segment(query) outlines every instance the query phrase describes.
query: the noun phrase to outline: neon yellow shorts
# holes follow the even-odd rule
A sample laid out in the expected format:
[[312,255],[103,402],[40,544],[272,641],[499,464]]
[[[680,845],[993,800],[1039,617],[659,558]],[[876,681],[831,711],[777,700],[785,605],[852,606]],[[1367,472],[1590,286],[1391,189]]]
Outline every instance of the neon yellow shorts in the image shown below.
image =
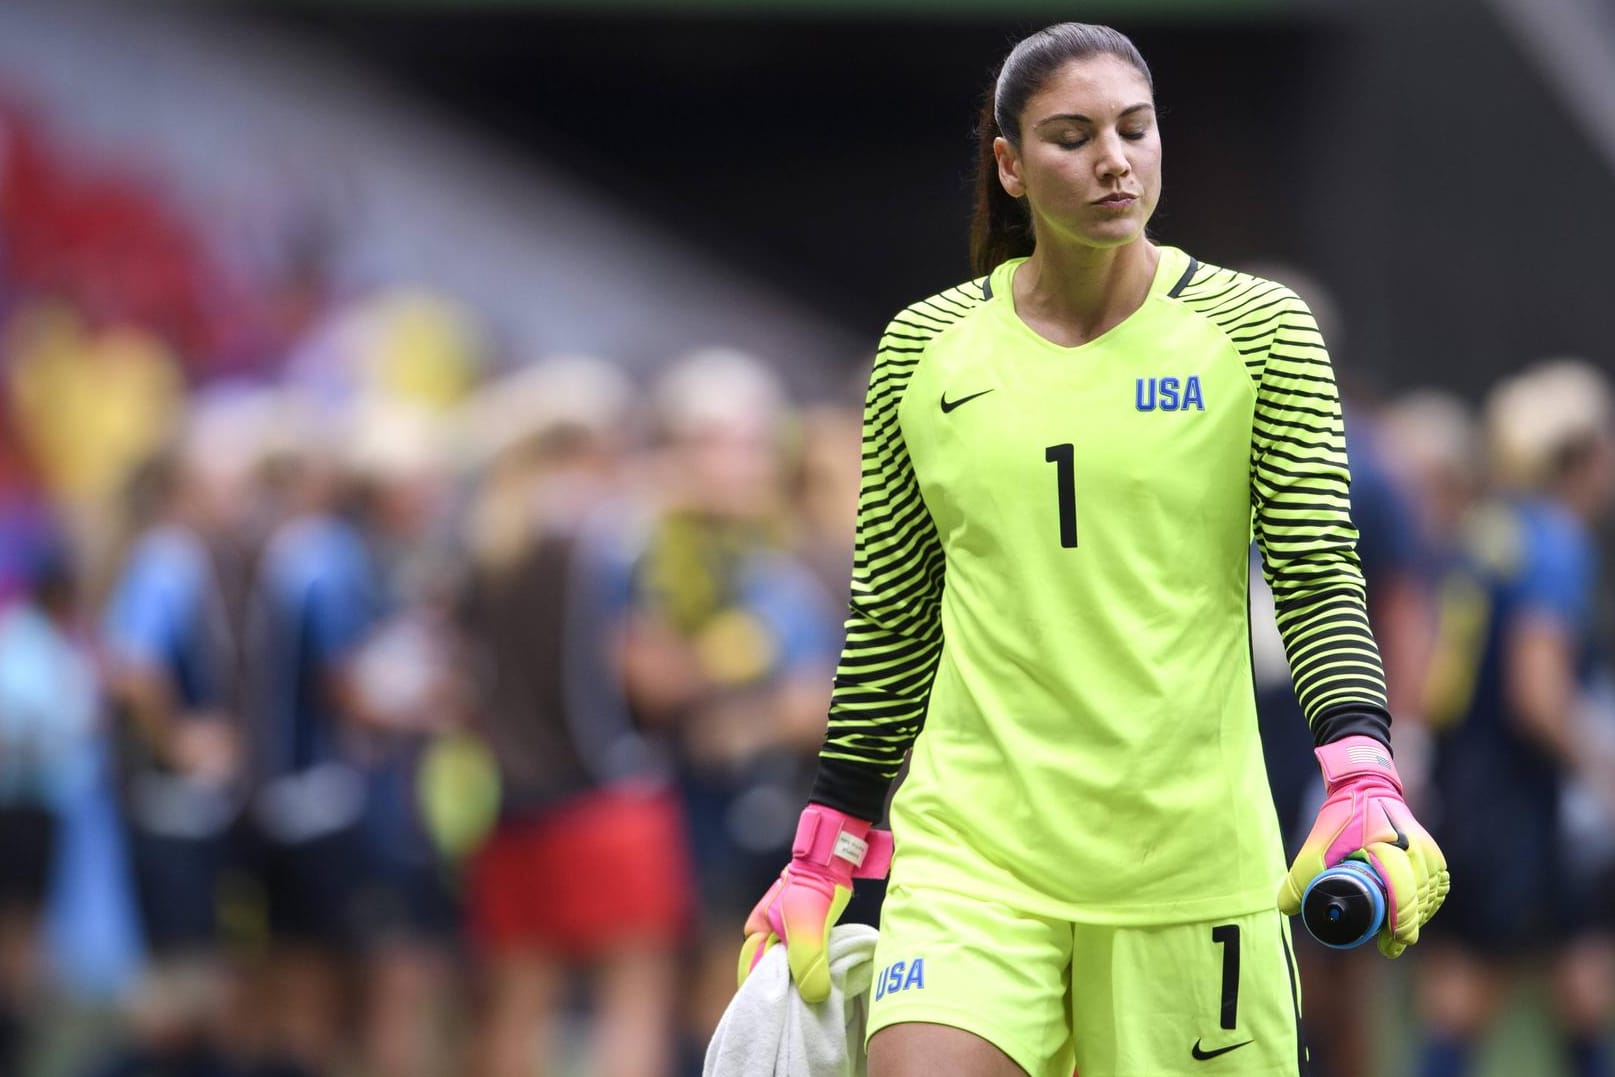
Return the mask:
[[1303,1071],[1299,992],[1288,921],[1275,909],[1190,924],[1143,927],[1094,926],[1044,919],[1002,905],[936,889],[913,890],[893,883],[882,913],[868,1026],[870,1036],[891,1025],[908,1022],[944,1024],[966,1030],[995,1044],[1033,1077],[1125,1077],[1297,1077]]

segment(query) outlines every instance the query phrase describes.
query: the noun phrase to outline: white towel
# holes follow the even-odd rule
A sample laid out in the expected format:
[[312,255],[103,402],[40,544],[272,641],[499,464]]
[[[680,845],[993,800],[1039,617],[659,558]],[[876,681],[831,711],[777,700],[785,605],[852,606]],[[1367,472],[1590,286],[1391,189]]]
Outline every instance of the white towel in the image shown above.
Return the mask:
[[773,946],[740,988],[725,1011],[707,1051],[702,1077],[865,1077],[868,1068],[864,1046],[876,929],[861,925],[841,925],[832,929],[829,944],[831,991],[824,1003],[811,1005],[803,1001],[791,981],[783,945]]

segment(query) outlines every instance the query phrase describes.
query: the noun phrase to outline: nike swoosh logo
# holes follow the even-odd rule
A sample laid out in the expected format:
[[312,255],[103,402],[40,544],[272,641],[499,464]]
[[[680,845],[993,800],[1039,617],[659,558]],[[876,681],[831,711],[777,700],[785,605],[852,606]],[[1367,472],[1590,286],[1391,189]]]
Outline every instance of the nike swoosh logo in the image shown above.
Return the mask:
[[1192,1058],[1198,1061],[1210,1060],[1248,1045],[1255,1041],[1251,1040],[1209,1051],[1202,1050],[1198,1038],[1191,1051]]
[[942,412],[947,413],[970,401],[993,391],[993,389],[987,389],[950,401],[947,398],[944,390],[940,402]]
[[1396,847],[1404,851],[1409,850],[1409,842],[1405,833],[1401,830],[1390,816],[1388,810],[1382,804],[1382,810],[1395,835],[1395,841],[1391,843]]

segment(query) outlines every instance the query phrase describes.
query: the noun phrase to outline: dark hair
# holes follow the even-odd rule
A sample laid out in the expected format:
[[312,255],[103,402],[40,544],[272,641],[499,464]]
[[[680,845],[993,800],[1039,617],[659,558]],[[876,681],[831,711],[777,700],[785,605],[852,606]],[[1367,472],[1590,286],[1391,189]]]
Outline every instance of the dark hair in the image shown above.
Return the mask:
[[1019,41],[1004,60],[985,94],[978,123],[978,149],[975,208],[972,221],[970,251],[973,272],[985,275],[1007,259],[1031,254],[1035,240],[1026,207],[1004,189],[999,179],[993,148],[994,139],[1002,134],[1013,146],[1020,147],[1020,116],[1031,96],[1067,62],[1108,54],[1130,63],[1141,73],[1153,92],[1153,82],[1148,66],[1131,40],[1120,32],[1103,25],[1067,22],[1045,28]]
[[178,445],[170,442],[162,446],[135,464],[126,475],[122,491],[124,516],[132,534],[155,524],[182,488],[184,470]]

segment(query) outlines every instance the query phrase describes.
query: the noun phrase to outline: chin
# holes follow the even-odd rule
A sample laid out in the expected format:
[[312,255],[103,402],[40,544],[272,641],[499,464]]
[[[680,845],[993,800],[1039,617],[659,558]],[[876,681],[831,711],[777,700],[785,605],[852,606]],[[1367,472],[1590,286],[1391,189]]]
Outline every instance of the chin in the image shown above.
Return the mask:
[[1122,221],[1110,222],[1104,225],[1083,230],[1080,234],[1081,241],[1094,248],[1109,249],[1124,246],[1144,236],[1144,222],[1140,220]]
[[1150,214],[1142,207],[1137,207],[1132,211],[1120,216],[1112,214],[1084,215],[1073,220],[1070,235],[1079,242],[1096,248],[1107,249],[1124,246],[1142,237]]

